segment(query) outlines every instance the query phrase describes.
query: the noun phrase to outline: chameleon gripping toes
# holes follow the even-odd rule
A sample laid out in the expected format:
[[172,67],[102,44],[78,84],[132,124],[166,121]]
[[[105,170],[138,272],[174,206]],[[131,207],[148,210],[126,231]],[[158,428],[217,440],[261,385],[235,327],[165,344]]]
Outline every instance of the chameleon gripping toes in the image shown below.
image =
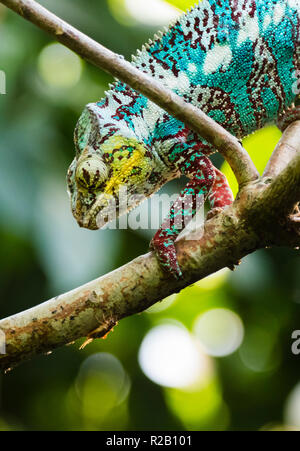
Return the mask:
[[[300,72],[300,0],[204,0],[184,14],[163,33],[159,33],[134,56],[132,64],[144,72],[149,74],[189,102],[201,109],[239,139],[244,137],[267,124],[276,122],[294,104],[299,91],[295,90]],[[86,106],[76,126],[75,135],[76,156],[68,171],[68,184],[73,214],[80,225],[92,229],[97,229],[113,218],[113,210],[117,216],[120,210],[120,188],[126,187],[129,200],[128,211],[169,181],[184,174],[190,179],[171,209],[168,217],[154,236],[151,245],[165,270],[177,277],[182,275],[177,261],[174,243],[183,226],[187,224],[206,200],[217,210],[231,203],[233,198],[225,177],[211,163],[208,156],[217,150],[149,100],[122,82],[115,82],[104,99]]]

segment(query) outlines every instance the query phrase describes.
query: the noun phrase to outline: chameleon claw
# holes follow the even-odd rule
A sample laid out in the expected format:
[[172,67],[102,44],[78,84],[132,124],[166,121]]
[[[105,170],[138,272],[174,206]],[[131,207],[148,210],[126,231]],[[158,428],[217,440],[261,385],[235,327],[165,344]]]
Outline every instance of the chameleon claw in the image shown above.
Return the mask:
[[170,275],[177,280],[181,280],[183,278],[183,274],[178,264],[176,265],[178,266],[170,268],[169,266],[163,266],[161,262],[161,265],[165,273],[170,274]]
[[173,277],[178,280],[182,279],[183,275],[177,259],[176,250],[174,244],[170,244],[166,246],[166,243],[157,242],[153,239],[150,244],[150,248],[155,254],[158,260],[161,267],[165,273],[169,274]]

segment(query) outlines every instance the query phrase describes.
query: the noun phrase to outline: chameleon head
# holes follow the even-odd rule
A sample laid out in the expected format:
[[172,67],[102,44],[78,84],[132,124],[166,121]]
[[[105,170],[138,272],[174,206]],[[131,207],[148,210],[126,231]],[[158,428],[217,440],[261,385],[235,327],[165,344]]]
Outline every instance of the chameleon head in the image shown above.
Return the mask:
[[67,179],[73,214],[80,226],[91,229],[98,229],[121,214],[125,213],[140,203],[148,193],[152,185],[148,181],[153,168],[151,154],[141,142],[134,138],[125,137],[116,133],[105,140],[94,139],[97,135],[91,126],[90,132],[93,136],[93,140],[83,139],[75,135],[75,142],[77,153],[75,158],[69,168]]

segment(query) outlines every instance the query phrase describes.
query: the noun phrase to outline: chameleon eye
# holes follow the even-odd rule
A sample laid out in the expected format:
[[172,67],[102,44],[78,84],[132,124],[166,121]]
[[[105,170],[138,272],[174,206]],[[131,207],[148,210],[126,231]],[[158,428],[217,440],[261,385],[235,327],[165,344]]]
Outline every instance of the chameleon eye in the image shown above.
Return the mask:
[[94,189],[98,188],[107,177],[108,175],[108,171],[106,166],[102,159],[95,155],[84,159],[82,161],[78,161],[76,172],[76,179],[79,184],[83,187],[87,189]]

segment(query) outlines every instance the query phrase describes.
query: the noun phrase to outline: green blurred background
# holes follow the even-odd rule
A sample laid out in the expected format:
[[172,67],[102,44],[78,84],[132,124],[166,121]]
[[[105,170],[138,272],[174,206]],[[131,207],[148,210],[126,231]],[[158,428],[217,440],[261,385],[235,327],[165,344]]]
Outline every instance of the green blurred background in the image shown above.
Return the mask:
[[[300,429],[300,357],[291,353],[292,331],[300,328],[300,279],[299,252],[287,249],[268,249],[249,255],[234,273],[225,270],[172,296],[143,314],[123,320],[105,340],[97,340],[79,352],[82,340],[46,356],[41,356],[0,377],[0,429],[66,429],[129,430],[270,429],[294,427]],[[66,171],[73,157],[73,130],[77,119],[86,103],[100,99],[111,80],[109,76],[81,61],[34,26],[0,6],[0,69],[6,73],[6,95],[0,95],[0,272],[0,318],[25,309],[110,271],[147,251],[149,240],[154,231],[108,230],[93,232],[80,229],[71,215],[65,181]],[[176,6],[182,8],[192,5],[193,1],[135,0],[42,0],[42,4],[109,48],[127,58],[150,37],[180,13]],[[280,134],[274,126],[245,139],[245,144],[261,172]],[[235,190],[233,176],[220,157],[214,157],[214,162],[226,172]],[[181,181],[164,187],[164,193],[178,191]]]

